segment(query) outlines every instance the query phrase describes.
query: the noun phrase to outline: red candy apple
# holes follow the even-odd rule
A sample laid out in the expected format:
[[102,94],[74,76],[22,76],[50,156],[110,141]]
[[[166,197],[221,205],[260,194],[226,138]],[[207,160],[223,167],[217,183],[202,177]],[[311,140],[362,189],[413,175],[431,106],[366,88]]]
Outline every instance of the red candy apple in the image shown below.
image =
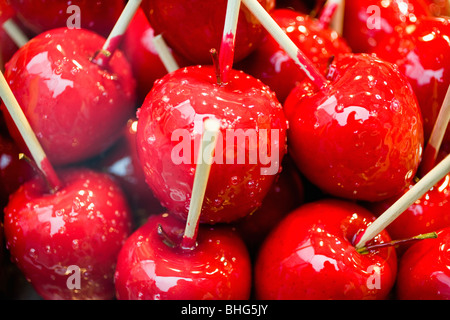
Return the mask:
[[[303,14],[287,9],[278,9],[271,12],[271,16],[295,44],[311,61],[318,70],[324,73],[328,66],[331,57],[343,53],[349,53],[350,49],[347,45],[344,39],[339,36],[337,32],[323,25],[316,19],[311,18],[307,15]],[[240,68],[247,73],[259,79],[270,87],[277,95],[278,100],[283,103],[290,92],[293,88],[306,78],[305,74],[294,62],[270,35],[267,33],[262,42],[249,57],[240,63]]]
[[[391,290],[395,281],[397,264],[395,249],[391,247],[371,251],[366,254],[358,253],[353,244],[356,235],[375,219],[373,215],[365,209],[352,203],[339,200],[322,200],[304,205],[293,211],[281,221],[264,242],[255,265],[255,294],[257,299],[301,300],[326,299],[342,300],[347,299],[383,299],[387,297]],[[379,243],[390,242],[390,236],[384,231],[373,239],[373,243]]]
[[[16,11],[19,17],[26,27],[32,30],[36,35],[52,29],[69,26],[74,18],[70,18],[75,14],[79,14],[79,19],[81,23],[80,27],[86,29],[91,30],[106,37],[112,29],[115,23],[119,17],[125,5],[125,0],[96,0],[95,2],[88,0],[77,0],[73,1],[65,0],[9,0],[9,2]],[[74,10],[71,6],[76,6],[79,8]]]
[[[39,178],[32,179],[20,187],[11,197],[8,205],[5,209],[4,221],[6,244],[12,259],[31,283],[40,296],[46,299],[114,299],[114,284],[113,279],[117,256],[126,239],[131,233],[131,215],[126,199],[121,190],[108,175],[84,169],[72,169],[60,173],[64,185],[60,190],[50,193],[45,182]],[[68,284],[76,284],[76,280],[70,281],[69,276],[75,276],[79,275],[79,288],[73,288]]]
[[[406,188],[414,177],[421,159],[423,144],[423,131],[421,115],[416,98],[408,82],[393,65],[367,54],[345,54],[337,57],[330,66],[330,83],[318,92],[311,92],[312,86],[302,86],[292,92],[293,98],[288,98],[285,105],[290,126],[288,134],[290,153],[301,171],[311,182],[327,193],[335,196],[360,200],[377,201],[394,196]],[[307,91],[304,95],[298,95],[301,88]]]
[[[219,49],[221,44],[226,12],[227,0],[221,0],[217,1],[201,0],[182,1],[178,0],[145,0],[142,5],[149,19],[150,23],[157,33],[163,35],[169,46],[188,60],[193,64],[209,64],[211,59],[208,51],[213,48]],[[258,44],[263,34],[263,30],[261,25],[245,7],[241,6],[236,35],[235,50],[235,61],[241,60],[249,54]],[[269,12],[275,6],[275,1],[271,0],[259,0]]]
[[450,300],[450,228],[448,227],[437,231],[438,237],[435,239],[429,239],[418,242],[409,248],[399,261],[399,265],[396,289],[396,298],[402,300]]
[[116,295],[119,300],[244,300],[250,298],[251,282],[251,266],[249,256],[245,245],[236,232],[226,227],[212,227],[200,226],[198,231],[197,244],[194,248],[184,249],[179,246],[183,235],[185,223],[174,217],[167,214],[151,216],[145,225],[141,227],[128,238],[119,255],[115,276]]
[[356,53],[369,52],[378,46],[382,39],[391,35],[399,29],[404,28],[411,23],[414,23],[424,16],[430,16],[426,3],[422,0],[346,0],[345,5],[343,35],[352,49]]
[[256,210],[271,187],[279,170],[282,159],[286,151],[285,136],[287,123],[280,104],[272,91],[258,80],[240,71],[230,70],[230,80],[227,84],[217,82],[215,68],[207,66],[193,66],[180,69],[157,81],[138,112],[137,145],[139,155],[146,177],[147,182],[163,206],[172,214],[186,218],[189,206],[198,150],[198,144],[204,119],[215,118],[221,121],[221,133],[207,189],[201,217],[202,222],[213,223],[234,221]]
[[[430,17],[420,19],[417,23],[380,41],[380,45],[372,50],[380,58],[396,64],[398,68],[407,78],[417,96],[423,119],[425,141],[428,141],[437,118],[450,82],[450,66],[448,62],[450,61],[450,18],[439,18]],[[450,143],[450,128],[448,128],[444,143]]]
[[[75,163],[98,154],[110,146],[116,139],[135,109],[135,81],[129,64],[120,51],[114,53],[108,69],[102,69],[90,60],[106,41],[100,36],[88,30],[60,28],[52,30],[35,37],[19,50],[6,66],[5,77],[28,120],[53,165],[57,166]],[[4,118],[9,120],[8,126],[13,133],[15,127],[7,113]],[[20,141],[18,134],[12,134],[15,140]]]
[[[154,30],[150,25],[142,9],[139,9],[136,13],[129,26],[123,40],[121,48],[131,64],[137,84],[138,103],[142,103],[148,93],[156,80],[163,77],[167,71],[160,58],[153,42],[154,35]],[[173,52],[172,53],[175,57],[180,66],[187,64]]]

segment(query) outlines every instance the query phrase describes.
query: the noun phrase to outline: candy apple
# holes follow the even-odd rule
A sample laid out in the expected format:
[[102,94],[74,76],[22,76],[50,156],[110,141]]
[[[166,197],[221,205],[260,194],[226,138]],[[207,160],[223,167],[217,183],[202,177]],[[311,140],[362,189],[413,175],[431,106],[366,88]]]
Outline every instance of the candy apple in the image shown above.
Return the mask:
[[399,265],[396,288],[396,298],[402,300],[450,300],[450,228],[448,227],[437,231],[438,237],[435,239],[429,239],[418,242],[409,248],[399,261]]
[[221,121],[221,133],[212,166],[201,217],[202,222],[213,223],[234,221],[256,210],[271,187],[281,167],[281,162],[286,151],[286,122],[281,105],[276,99],[275,94],[258,80],[240,71],[230,70],[230,82],[219,84],[216,78],[216,68],[208,66],[192,66],[177,70],[157,81],[138,112],[137,143],[138,153],[147,181],[155,195],[169,212],[183,218],[187,217],[198,152],[198,147],[204,120],[212,117]]
[[[193,64],[210,64],[211,59],[208,51],[212,48],[219,49],[221,44],[226,12],[227,0],[221,0],[216,1],[200,0],[182,1],[178,0],[144,0],[142,4],[150,23],[158,34],[162,33],[169,46]],[[245,7],[241,6],[236,35],[235,50],[235,61],[241,60],[249,54],[258,44],[263,34],[263,30],[261,25]],[[268,11],[272,10],[275,4],[274,0],[259,0]]]
[[[109,34],[120,15],[125,5],[125,0],[98,0],[94,2],[87,0],[77,0],[73,1],[65,0],[9,0],[9,2],[16,11],[18,16],[25,26],[37,34],[53,29],[71,25],[73,15],[79,14],[80,27],[86,29],[91,30],[105,37]],[[77,6],[79,9],[72,9],[71,6]]]
[[[149,23],[142,9],[138,9],[128,28],[122,43],[122,49],[125,55],[128,59],[132,67],[137,84],[138,103],[141,104],[157,79],[162,78],[167,72],[167,71],[160,58],[153,42],[154,35],[154,30]],[[188,64],[174,52],[172,52],[180,66]]]
[[[405,29],[400,31],[381,41],[379,46],[372,51],[382,59],[396,64],[401,72],[405,75],[412,87],[417,97],[423,118],[424,132],[425,141],[428,141],[437,118],[450,82],[450,66],[448,62],[450,58],[450,18],[441,18],[430,17],[420,19],[416,24],[412,25]],[[444,144],[450,142],[450,127],[446,134]]]
[[[385,299],[390,292],[395,282],[397,263],[395,249],[391,247],[375,250],[365,254],[358,253],[354,246],[354,240],[356,235],[375,219],[371,213],[362,207],[352,203],[339,200],[327,199],[303,205],[286,216],[268,236],[261,247],[258,258],[255,264],[255,294],[257,299],[302,300],[315,300],[334,299],[338,300],[353,299]],[[390,238],[385,230],[373,239],[373,243],[380,243],[389,242]]]
[[[287,9],[278,9],[271,12],[272,17],[297,46],[311,61],[319,71],[325,73],[331,57],[343,53],[349,53],[350,49],[347,45],[345,40],[339,36],[337,32],[326,26],[324,26],[316,19],[311,18],[307,15],[303,14]],[[277,95],[278,100],[283,103],[291,90],[303,80],[307,77],[304,72],[300,69],[273,38],[267,33],[261,43],[250,56],[235,68],[240,68],[247,73],[259,79],[270,87]]]
[[96,169],[100,171],[106,172],[117,179],[128,198],[133,211],[136,225],[140,226],[148,217],[149,213],[162,213],[165,211],[159,202],[153,195],[145,180],[145,176],[137,153],[136,143],[137,119],[130,119],[127,124],[122,136],[113,147],[108,150],[98,157],[97,157],[88,162]]
[[[5,210],[4,223],[6,243],[12,259],[31,283],[40,296],[46,299],[113,299],[115,294],[113,279],[116,261],[120,249],[131,232],[131,214],[125,197],[119,187],[108,175],[85,169],[72,169],[59,172],[64,185],[60,190],[50,193],[44,180],[38,177],[23,184],[11,197]],[[77,281],[71,282],[70,276],[79,277],[79,287],[69,287]]]
[[249,256],[245,245],[237,233],[230,228],[222,226],[218,227],[200,226],[198,232],[197,243],[194,248],[183,249],[180,245],[184,230],[185,222],[167,214],[150,216],[146,224],[141,227],[130,236],[121,250],[119,256],[115,276],[116,295],[118,299],[125,300],[245,300],[250,298],[251,280],[251,266]]
[[24,160],[20,160],[19,157],[20,151],[14,142],[8,137],[0,135],[0,207],[2,208],[7,204],[9,196],[14,192],[25,182],[33,177],[35,173],[30,165]]
[[345,5],[343,35],[354,52],[357,53],[369,52],[378,46],[381,40],[391,35],[399,29],[404,28],[410,24],[415,23],[424,16],[431,16],[427,4],[422,0],[346,0]]
[[[36,135],[49,157],[51,163],[56,166],[71,164],[87,159],[107,149],[118,137],[119,133],[135,110],[135,84],[130,65],[120,51],[115,51],[108,69],[103,69],[90,60],[105,41],[102,37],[88,30],[60,28],[46,32],[32,39],[16,53],[6,66],[5,77]],[[22,140],[3,105],[2,106],[4,115],[13,137],[19,145]]]
[[404,76],[391,64],[367,54],[347,54],[336,57],[330,66],[329,83],[321,91],[313,90],[311,85],[298,87],[307,91],[302,95],[297,91],[292,92],[293,98],[288,98],[284,110],[288,110],[290,153],[301,171],[308,179],[326,193],[335,196],[352,199],[378,201],[394,196],[407,187],[414,177],[421,159],[424,140],[422,120],[416,97]]

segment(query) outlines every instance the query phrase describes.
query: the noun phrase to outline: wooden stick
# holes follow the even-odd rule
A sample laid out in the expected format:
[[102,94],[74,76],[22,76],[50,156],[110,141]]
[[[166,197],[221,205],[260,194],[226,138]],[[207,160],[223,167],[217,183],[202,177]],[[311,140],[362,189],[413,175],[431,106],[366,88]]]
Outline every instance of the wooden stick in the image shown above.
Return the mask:
[[359,241],[356,245],[357,250],[364,247],[366,243],[372,239],[388,226],[393,221],[410,206],[419,199],[432,187],[436,184],[450,172],[450,155],[449,155],[437,165],[416,184],[371,224],[367,228]]
[[115,51],[118,47],[130,23],[141,4],[142,0],[129,0],[126,5],[119,18],[105,42],[102,48],[96,55],[92,61],[102,67],[107,67]]
[[39,142],[28,121],[23,111],[19,105],[2,72],[0,72],[0,96],[5,104],[10,115],[19,131],[37,166],[45,176],[53,191],[57,190],[62,186],[61,182],[56,174]]
[[29,40],[28,38],[25,34],[17,25],[13,19],[11,19],[13,18],[9,19],[5,22],[4,23],[2,27],[4,30],[17,46],[19,48],[20,48],[26,44]]
[[396,246],[403,243],[411,243],[411,242],[420,240],[437,238],[438,236],[436,232],[429,232],[431,233],[420,234],[409,238],[403,239],[393,240],[389,242],[380,243],[357,249],[357,252],[361,254],[366,254],[373,250],[377,250],[383,248],[392,246]]
[[345,10],[345,0],[329,0],[329,1],[337,3],[337,7],[336,11],[333,16],[330,23],[331,28],[336,31],[339,35],[343,35],[344,18]]
[[152,40],[156,50],[157,50],[158,54],[168,73],[170,73],[174,71],[179,69],[179,66],[174,57],[171,51],[161,34],[157,35]]
[[320,89],[324,87],[328,82],[325,78],[317,69],[313,64],[278,25],[276,22],[257,0],[241,0],[246,6],[256,17],[265,28],[285,51],[288,55],[304,72],[309,79]]
[[235,47],[235,40],[238,21],[241,3],[241,0],[228,0],[225,21],[221,46],[219,53],[219,63],[221,75],[221,78],[224,83],[227,83],[229,79],[229,73],[232,68],[233,64]]
[[438,117],[434,125],[431,135],[425,148],[421,164],[419,170],[419,177],[421,177],[431,170],[435,163],[444,137],[450,120],[450,84],[447,91],[442,105],[439,112]]
[[[192,192],[190,206],[185,229],[182,241],[182,248],[191,249],[195,246],[200,216],[211,167],[214,155],[213,154],[220,129],[220,122],[215,119],[207,119],[204,123],[204,130],[201,147],[200,147],[197,159],[197,163]],[[206,148],[211,148],[211,153],[205,153]]]
[[318,20],[322,28],[326,28],[330,27],[330,24],[339,6],[339,0],[328,0],[323,7],[319,16]]

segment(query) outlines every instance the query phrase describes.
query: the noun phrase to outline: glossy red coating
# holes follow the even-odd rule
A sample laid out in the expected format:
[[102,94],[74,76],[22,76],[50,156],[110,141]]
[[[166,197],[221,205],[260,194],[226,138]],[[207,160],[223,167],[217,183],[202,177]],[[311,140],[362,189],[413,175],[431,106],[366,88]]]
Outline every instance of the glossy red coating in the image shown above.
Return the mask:
[[428,239],[417,242],[413,246],[409,248],[399,261],[398,277],[396,288],[396,298],[402,300],[450,300],[450,228],[446,228],[437,231],[438,237],[435,239]]
[[[53,194],[48,193],[46,184],[38,178],[29,181],[20,187],[12,196],[8,205],[5,209],[4,223],[6,244],[12,258],[40,296],[46,299],[114,299],[114,287],[113,278],[116,261],[119,251],[132,230],[131,215],[126,199],[118,185],[107,175],[84,169],[72,169],[58,173],[65,184],[64,188]],[[67,285],[70,274],[66,268],[73,265],[80,268],[80,289],[69,289]]]
[[332,80],[324,90],[316,93],[309,93],[297,100],[298,92],[293,92],[294,98],[289,100],[293,105],[285,107],[290,113],[288,139],[290,153],[301,171],[309,180],[325,192],[335,196],[358,200],[377,201],[394,196],[407,187],[414,177],[421,159],[423,144],[423,129],[420,111],[414,94],[406,79],[394,66],[375,57],[365,54],[347,54],[336,57],[330,68],[335,70]]
[[[278,24],[295,44],[320,72],[325,73],[331,57],[343,53],[348,53],[351,51],[346,42],[338,33],[330,28],[324,28],[318,20],[309,17],[308,15],[299,13],[289,9],[277,9],[271,12],[271,15]],[[257,78],[269,86],[272,90],[276,92],[278,100],[283,103],[293,88],[306,78],[304,71],[298,66],[294,62],[270,35],[267,32],[261,43],[249,57],[240,63],[236,67]]]
[[125,0],[97,0],[94,2],[90,0],[79,0],[75,1],[63,0],[9,0],[10,4],[16,11],[19,17],[26,27],[33,31],[36,35],[52,29],[68,26],[68,19],[76,12],[68,10],[69,6],[74,5],[78,6],[80,15],[81,28],[91,30],[105,37],[110,33],[123,10],[125,6]]
[[251,280],[251,266],[249,256],[245,245],[236,232],[227,227],[212,227],[200,226],[197,241],[197,246],[191,250],[184,250],[179,247],[175,248],[169,247],[158,232],[159,224],[170,239],[176,244],[180,244],[186,223],[168,214],[161,215],[152,215],[146,223],[128,238],[119,255],[115,276],[116,295],[119,300],[246,300],[250,298]]
[[[150,22],[157,34],[162,33],[169,46],[193,64],[211,64],[210,49],[214,48],[219,51],[221,44],[225,20],[227,1],[225,0],[211,1],[207,0],[192,0],[188,1],[180,0],[144,0],[142,6]],[[236,34],[235,53],[234,59],[237,61],[241,60],[249,54],[258,44],[263,34],[263,27],[259,22],[248,10],[243,4],[240,11]],[[274,0],[258,0],[269,12],[274,6]]]
[[[208,118],[220,119],[221,125],[221,138],[215,153],[224,155],[215,157],[215,161],[212,165],[200,220],[208,223],[231,222],[248,214],[260,207],[262,199],[271,187],[281,166],[280,164],[286,151],[286,122],[281,105],[275,98],[275,94],[258,80],[242,72],[234,70],[230,70],[230,81],[225,85],[217,85],[214,68],[210,66],[194,66],[180,69],[167,75],[157,82],[138,111],[137,148],[147,181],[155,195],[171,213],[186,219],[189,206],[200,139],[203,129],[203,121]],[[237,139],[230,143],[226,142],[227,137],[236,134],[244,138],[245,131],[258,138],[250,148],[249,142],[245,142],[245,149]],[[257,156],[256,162],[249,161],[250,154],[263,154],[267,144],[272,150],[268,165],[263,163],[265,157]],[[267,139],[260,133],[262,129],[266,129]],[[245,155],[244,162],[239,159],[239,155]],[[184,152],[180,146],[187,146]]]
[[[421,234],[435,231],[443,228],[450,227],[450,175],[446,175],[439,183],[434,186],[404,212],[386,228],[393,239],[403,239],[415,236]],[[372,203],[368,207],[376,216],[380,215],[392,205],[400,196],[397,196],[381,202]],[[403,195],[415,185],[415,180],[409,187],[404,190]]]
[[[369,211],[355,204],[338,200],[327,199],[302,205],[284,218],[266,239],[262,246],[257,260],[254,266],[255,280],[255,294],[257,299],[270,300],[307,300],[386,299],[394,284],[396,275],[397,261],[395,250],[393,247],[376,250],[364,255],[357,252],[352,241],[356,234],[367,227],[375,218]],[[389,235],[384,230],[372,240],[372,243],[381,243],[390,241]]]
[[[32,39],[16,53],[6,66],[5,77],[49,159],[53,166],[72,164],[96,155],[108,148],[118,137],[127,120],[132,117],[135,109],[135,84],[130,65],[120,51],[114,52],[109,69],[102,69],[90,60],[106,40],[93,32],[82,29],[74,29],[60,28],[44,33]],[[4,106],[1,107],[13,138],[20,144],[21,138]]]
[[223,36],[220,48],[219,62],[219,66],[221,73],[221,81],[227,84],[228,80],[229,72],[232,69],[234,61],[235,41],[235,36],[230,32]]
[[347,0],[345,4],[343,35],[352,49],[356,53],[367,53],[377,47],[382,39],[391,35],[399,29],[404,28],[411,23],[415,23],[424,16],[431,16],[427,4],[422,0]]
[[[440,18],[431,17],[421,19],[415,24],[381,41],[379,46],[372,51],[380,58],[398,65],[398,69],[406,76],[412,87],[417,97],[423,118],[425,142],[429,138],[445,97],[450,81],[450,18]],[[450,142],[450,126],[446,134],[444,144]]]
[[[138,105],[141,105],[147,95],[153,86],[154,82],[167,74],[167,70],[163,64],[153,43],[153,39],[156,35],[142,9],[143,8],[139,8],[128,27],[122,42],[121,48],[131,65],[137,83]],[[180,67],[188,64],[182,59],[172,50],[174,56]]]

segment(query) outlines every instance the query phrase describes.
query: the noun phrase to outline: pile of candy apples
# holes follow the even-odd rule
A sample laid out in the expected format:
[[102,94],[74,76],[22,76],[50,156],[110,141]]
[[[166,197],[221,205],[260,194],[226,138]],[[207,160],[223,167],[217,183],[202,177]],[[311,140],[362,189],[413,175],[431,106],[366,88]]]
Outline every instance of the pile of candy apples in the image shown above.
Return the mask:
[[[130,1],[43,0],[33,1],[0,0],[0,70],[48,159],[38,164],[8,109],[1,103],[0,180],[2,215],[0,234],[0,296],[11,299],[162,299],[196,300],[205,299],[262,300],[285,299],[450,299],[450,173],[443,178],[360,250],[355,246],[364,230],[449,153],[450,129],[444,128],[438,151],[426,152],[441,116],[450,79],[450,8],[447,0],[352,0],[342,1],[286,0],[245,0],[240,4],[234,32],[224,36],[229,0],[143,0],[132,16],[125,33],[110,42],[108,36]],[[197,176],[204,125],[206,119],[216,119],[220,125],[212,152],[214,156],[201,198],[199,219],[192,225],[193,186]],[[249,6],[259,4],[299,50],[307,68],[300,67]],[[178,68],[168,69],[153,40],[161,34]],[[23,45],[17,44],[6,27],[13,24],[29,38]],[[106,52],[101,44],[114,42],[114,49]],[[431,233],[435,236],[417,241],[418,235]],[[80,25],[67,27],[77,19]]]

